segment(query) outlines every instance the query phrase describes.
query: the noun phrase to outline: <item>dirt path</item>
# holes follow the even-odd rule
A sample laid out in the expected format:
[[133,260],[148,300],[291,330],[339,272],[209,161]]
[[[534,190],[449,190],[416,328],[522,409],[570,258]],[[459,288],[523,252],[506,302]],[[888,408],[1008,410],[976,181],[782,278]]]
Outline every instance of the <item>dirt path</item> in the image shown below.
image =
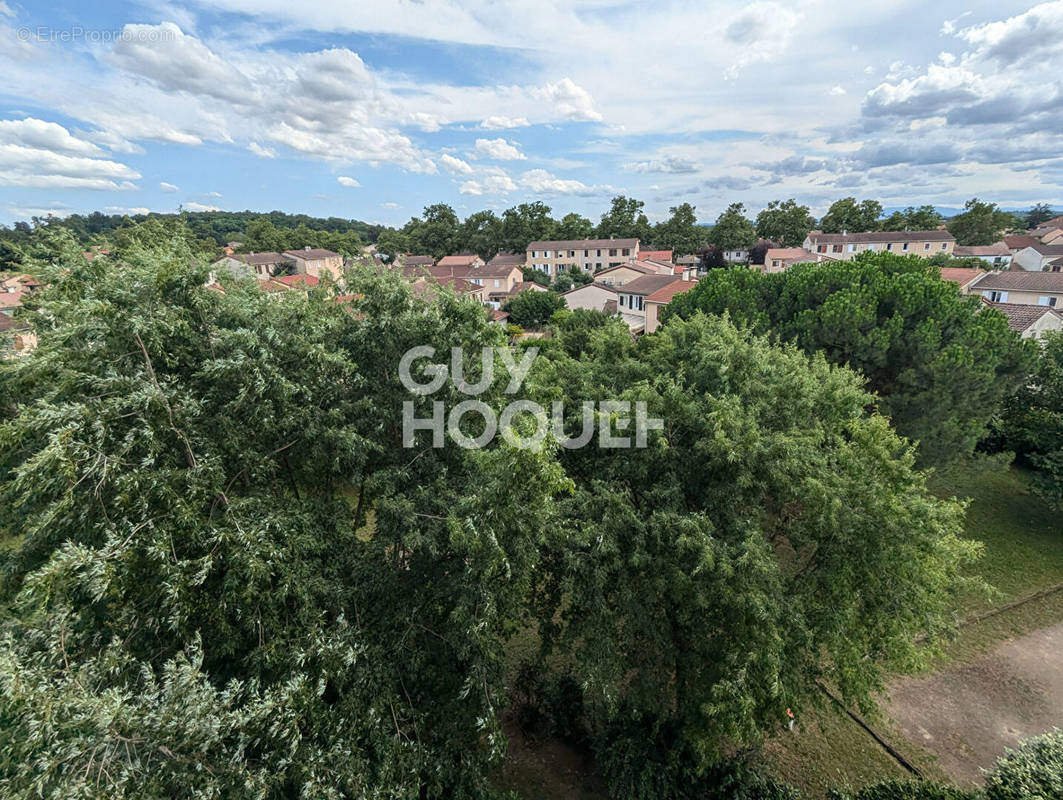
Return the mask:
[[940,767],[958,783],[974,784],[981,781],[980,768],[988,768],[1006,747],[1012,747],[1020,740],[1055,727],[1063,727],[1063,622],[1009,641],[968,663],[948,668],[931,676],[899,680],[891,685],[886,710],[908,739],[937,756]]

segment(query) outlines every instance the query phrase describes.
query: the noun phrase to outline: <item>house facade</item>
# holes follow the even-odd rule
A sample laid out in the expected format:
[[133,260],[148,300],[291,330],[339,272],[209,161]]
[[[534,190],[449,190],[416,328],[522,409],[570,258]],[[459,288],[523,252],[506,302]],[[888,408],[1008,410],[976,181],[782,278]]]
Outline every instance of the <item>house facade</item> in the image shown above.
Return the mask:
[[763,271],[767,273],[781,272],[798,263],[818,263],[822,261],[837,260],[818,253],[812,253],[802,248],[772,248],[766,251]]
[[1063,309],[1063,272],[1029,272],[1017,270],[1003,272],[989,272],[967,285],[966,292],[978,294],[991,303],[997,303],[1040,306]]
[[638,259],[639,255],[639,239],[596,239],[535,241],[528,244],[525,255],[527,266],[544,272],[553,277],[570,266],[574,266],[589,274]]
[[601,270],[594,275],[595,282],[616,286],[621,286],[645,275],[671,274],[671,269],[654,265],[637,262],[633,262]]
[[565,299],[567,309],[582,309],[600,311],[606,311],[611,303],[612,312],[616,310],[618,297],[618,288],[612,285],[595,281],[581,286],[575,287],[562,294]]
[[1012,252],[1005,242],[1002,241],[991,245],[981,246],[962,246],[956,245],[953,250],[953,256],[957,258],[977,258],[983,261],[992,269],[1004,270],[1010,267],[1013,257]]
[[1063,315],[1052,308],[1044,306],[1007,303],[994,303],[985,301],[987,307],[996,309],[1007,316],[1009,327],[1019,333],[1022,338],[1041,340],[1047,333],[1063,330]]
[[859,253],[868,251],[891,252],[901,255],[915,255],[927,257],[940,253],[952,255],[955,245],[955,238],[946,230],[931,230],[927,231],[871,232],[828,234],[817,231],[810,232],[802,245],[803,249],[838,260],[849,260]]
[[338,280],[342,277],[343,269],[343,258],[340,254],[324,249],[307,247],[300,250],[287,250],[282,254],[293,261],[295,272],[299,274],[311,275],[317,278],[329,277],[333,280]]
[[1058,259],[1063,258],[1063,244],[1053,244],[1047,245],[1038,241],[1019,250],[1014,253],[1012,262],[1014,266],[1026,271],[1036,272],[1048,269],[1052,270],[1051,263]]
[[[684,280],[682,276],[671,274],[665,275],[655,274],[642,276],[617,287],[618,313],[634,333],[649,332],[647,328],[647,315],[649,307],[648,299],[660,290],[673,284],[680,283],[688,284],[692,287],[694,282]],[[656,327],[656,308],[654,312],[654,327]]]

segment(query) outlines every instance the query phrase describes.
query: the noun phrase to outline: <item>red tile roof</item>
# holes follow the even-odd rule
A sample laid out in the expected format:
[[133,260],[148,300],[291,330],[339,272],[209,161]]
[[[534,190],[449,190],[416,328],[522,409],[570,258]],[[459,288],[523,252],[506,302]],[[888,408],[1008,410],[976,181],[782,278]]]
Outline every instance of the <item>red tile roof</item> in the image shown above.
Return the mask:
[[655,291],[646,297],[645,301],[666,304],[672,300],[676,295],[689,291],[697,285],[697,282],[692,280],[677,280]]
[[312,288],[317,286],[321,283],[318,277],[311,275],[296,274],[298,275],[291,275],[274,278],[273,281],[284,285],[291,288]]
[[292,258],[297,258],[307,260],[316,260],[328,258],[341,258],[340,254],[326,249],[314,248],[303,248],[305,249],[286,250],[283,255]]
[[445,256],[438,261],[436,267],[473,267],[474,263],[478,260],[478,256],[474,254],[460,254]]
[[980,277],[986,274],[983,270],[974,269],[947,267],[940,270],[940,276],[943,280],[955,282],[963,287]]
[[648,260],[657,261],[665,263],[671,263],[673,256],[673,250],[640,250],[638,255],[639,259],[644,261]]
[[13,308],[21,306],[21,299],[25,292],[21,291],[17,291],[13,292],[0,292],[0,308]]

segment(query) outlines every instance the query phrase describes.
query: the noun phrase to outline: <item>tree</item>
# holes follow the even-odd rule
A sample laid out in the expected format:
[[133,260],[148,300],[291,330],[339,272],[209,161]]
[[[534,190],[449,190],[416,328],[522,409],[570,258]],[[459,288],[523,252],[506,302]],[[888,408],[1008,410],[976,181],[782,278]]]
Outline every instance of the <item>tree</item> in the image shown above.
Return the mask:
[[[859,375],[742,331],[721,318],[700,315],[672,322],[634,344],[625,323],[606,320],[593,329],[578,325],[579,345],[571,348],[565,322],[532,372],[532,396],[642,401],[665,426],[649,433],[646,448],[608,449],[593,439],[586,447],[562,450],[561,458],[576,490],[558,501],[569,540],[543,561],[539,624],[548,652],[576,665],[591,734],[614,796],[632,796],[630,771],[638,770],[641,797],[689,797],[686,787],[720,757],[785,724],[785,709],[811,704],[820,679],[834,683],[854,702],[865,707],[891,667],[923,660],[918,632],[948,623],[961,569],[979,546],[961,538],[963,513],[959,504],[930,497],[910,451],[877,413]],[[580,432],[581,406],[565,403],[567,435]],[[613,433],[634,437],[635,424],[620,413]]]
[[917,258],[907,258],[888,253],[862,253],[850,261],[795,265],[785,272],[767,275],[747,270],[713,270],[693,290],[677,297],[664,313],[688,317],[698,311],[716,314],[729,313],[734,320],[794,342],[809,353],[821,353],[831,363],[850,366],[866,376],[868,389],[880,396],[879,406],[900,434],[918,441],[922,464],[942,464],[971,454],[1003,400],[1021,384],[1029,372],[1036,345],[1017,337],[1002,314],[983,311],[978,298],[960,296],[954,284],[941,279],[938,269]]
[[1045,222],[1055,217],[1056,213],[1050,205],[1042,203],[1038,203],[1031,207],[1025,216],[1025,227],[1028,229],[1033,229]]
[[644,242],[649,242],[652,232],[648,218],[643,212],[644,202],[619,194],[612,199],[610,210],[601,216],[601,220],[597,230],[597,235],[601,238],[637,238]]
[[550,216],[551,208],[539,200],[529,203],[522,203],[503,212],[501,228],[501,251],[518,253],[525,252],[530,242],[553,239],[556,223]]
[[[11,797],[484,797],[487,767],[503,744],[496,711],[504,705],[503,644],[521,614],[563,476],[548,454],[513,449],[501,439],[484,451],[432,447],[429,437],[402,448],[402,400],[412,398],[395,376],[401,355],[415,345],[480,347],[506,343],[476,303],[443,295],[429,309],[402,281],[369,270],[352,273],[353,313],[327,296],[269,295],[250,282],[234,282],[222,293],[203,288],[206,270],[180,235],[129,247],[121,259],[86,260],[69,234],[35,268],[48,285],[33,297],[40,348],[27,358],[0,362],[0,527],[7,535],[0,592],[5,634],[0,646],[0,778]],[[463,396],[449,383],[432,395],[415,399],[418,417],[431,417],[431,401],[454,404]],[[502,380],[476,398],[497,410],[507,401]]]
[[1003,756],[998,758],[992,770],[985,776],[985,800],[1026,800],[1034,798],[1063,798],[1063,731],[1055,729],[1047,733],[1027,739],[1015,750],[1008,749]]
[[502,309],[510,313],[511,322],[524,328],[532,327],[537,328],[545,325],[556,311],[565,307],[565,300],[557,291],[524,290],[504,304]]
[[706,229],[698,224],[694,205],[683,203],[669,209],[671,215],[669,219],[657,225],[653,234],[653,241],[657,246],[670,249],[679,254],[691,254],[697,252],[706,240]]
[[378,237],[376,243],[377,252],[386,257],[390,260],[394,260],[398,255],[408,252],[410,244],[409,239],[403,232],[392,228],[388,228],[381,232]]
[[264,217],[260,217],[248,224],[241,249],[246,252],[282,252],[288,248],[286,234],[280,230],[268,219]]
[[1058,506],[1063,505],[1063,334],[1055,332],[1045,336],[1041,352],[1030,380],[1019,387],[1015,395],[1006,402],[1001,417],[1001,432],[1006,448],[1014,450],[1022,462],[1035,468],[1035,484],[1043,494]]
[[880,229],[886,231],[932,230],[937,229],[944,221],[933,205],[922,205],[917,208],[910,206],[901,211],[896,211],[889,215],[880,225]]
[[459,244],[457,249],[477,254],[486,261],[493,257],[500,250],[502,222],[493,211],[486,210],[473,213],[468,216],[462,225],[458,237]]
[[591,220],[577,213],[569,213],[562,218],[555,228],[554,235],[558,240],[577,240],[591,238],[594,234],[594,225]]
[[771,201],[766,208],[759,213],[756,220],[756,233],[761,237],[784,246],[799,246],[815,225],[815,219],[810,215],[808,206],[798,205],[794,199],[783,201]]
[[877,230],[883,211],[881,203],[870,199],[857,203],[854,197],[847,197],[833,203],[828,211],[820,221],[819,227],[824,233],[863,232]]
[[982,202],[977,197],[966,202],[964,212],[950,219],[947,223],[947,229],[956,239],[956,243],[963,246],[986,245],[1000,241],[1005,230],[1014,225],[1014,219],[1011,214],[999,210],[995,204]]
[[727,267],[728,265],[723,252],[719,246],[714,245],[703,248],[698,253],[699,265],[699,271],[705,272],[709,270]]
[[733,203],[717,218],[715,225],[708,231],[707,238],[709,242],[724,251],[737,250],[745,250],[754,246],[756,242],[756,231],[752,222],[745,215],[744,205],[740,203]]

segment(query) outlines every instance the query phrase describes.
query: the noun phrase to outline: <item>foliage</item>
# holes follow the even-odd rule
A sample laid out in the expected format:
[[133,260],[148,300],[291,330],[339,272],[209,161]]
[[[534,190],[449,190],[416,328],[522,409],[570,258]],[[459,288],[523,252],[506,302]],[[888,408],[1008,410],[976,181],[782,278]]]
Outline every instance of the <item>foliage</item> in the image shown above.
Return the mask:
[[261,217],[249,223],[240,252],[281,252],[309,247],[328,249],[348,257],[358,256],[362,253],[363,244],[358,234],[352,231],[341,232],[337,231],[315,230],[303,223],[295,228],[280,228],[267,218]]
[[409,252],[410,244],[408,238],[403,232],[389,228],[382,231],[378,237],[376,243],[377,252],[385,256],[390,260],[394,260],[399,255]]
[[798,205],[794,199],[783,201],[771,201],[756,217],[756,232],[758,236],[784,246],[800,246],[817,221],[810,214],[808,206]]
[[926,258],[927,263],[940,268],[962,268],[980,270],[984,271],[989,269],[989,265],[979,257],[955,257],[945,252],[939,251]]
[[502,223],[499,217],[492,211],[487,210],[473,213],[468,216],[461,225],[458,235],[459,249],[477,254],[485,261],[490,260],[498,251]]
[[1013,215],[998,209],[996,204],[983,202],[975,197],[965,203],[965,212],[951,218],[947,223],[947,229],[956,239],[956,243],[963,246],[988,245],[999,241],[1006,230],[1015,226],[1016,221]]
[[565,292],[576,286],[581,286],[586,284],[592,282],[593,278],[579,267],[574,265],[570,265],[565,269],[559,270],[550,288],[559,293]]
[[555,291],[524,290],[506,302],[502,308],[510,314],[510,320],[515,324],[525,328],[531,327],[536,328],[541,327],[547,323],[555,312],[565,307],[565,299]]
[[706,229],[697,224],[697,220],[695,207],[689,203],[683,203],[669,209],[671,217],[655,226],[652,238],[654,243],[659,247],[670,249],[679,254],[691,254],[697,251],[706,240]]
[[862,253],[850,261],[797,265],[782,273],[764,274],[748,270],[716,270],[705,276],[693,290],[675,298],[664,314],[729,313],[735,320],[796,343],[808,353],[821,352],[832,364],[847,364],[867,377],[867,388],[880,396],[879,406],[899,433],[919,442],[919,456],[923,464],[942,464],[970,454],[1002,401],[1025,379],[1036,347],[1010,330],[1003,315],[982,311],[978,298],[962,297],[952,283],[941,280],[938,270],[918,258],[884,253]]
[[649,242],[652,238],[652,231],[648,218],[643,212],[644,202],[621,195],[612,198],[610,210],[603,214],[597,229],[597,235],[601,238],[637,238],[644,242]]
[[556,223],[550,216],[551,208],[540,200],[528,203],[523,203],[504,211],[502,215],[500,251],[511,252],[525,252],[529,243],[533,241],[548,240],[554,238]]
[[421,218],[412,218],[403,229],[408,238],[411,251],[418,254],[428,254],[437,260],[446,255],[458,252],[460,248],[460,224],[457,215],[448,204],[439,203],[425,207]]
[[523,280],[533,282],[543,286],[549,287],[551,283],[551,278],[547,273],[542,270],[529,267],[522,267]]
[[879,220],[883,212],[882,204],[877,201],[869,199],[858,203],[854,197],[849,197],[833,202],[828,211],[820,221],[819,226],[824,233],[862,232],[878,230]]
[[698,253],[698,267],[700,271],[704,271],[727,267],[728,263],[725,258],[723,250],[718,245],[713,245],[701,249]]
[[1029,209],[1024,218],[1025,225],[1027,229],[1032,229],[1053,218],[1058,215],[1049,204],[1039,203]]
[[558,223],[553,233],[557,240],[575,240],[593,238],[595,227],[591,220],[577,213],[567,213]]
[[785,710],[814,702],[818,680],[834,681],[849,700],[867,708],[889,669],[921,663],[929,651],[915,642],[925,630],[931,643],[948,625],[962,565],[977,553],[977,545],[961,540],[962,507],[930,497],[908,451],[884,419],[867,411],[873,399],[861,389],[861,376],[735,328],[726,319],[697,315],[688,321],[676,320],[635,344],[622,322],[613,320],[581,334],[580,355],[575,359],[563,325],[532,371],[531,392],[541,402],[565,399],[566,431],[580,432],[582,409],[569,399],[644,401],[666,427],[648,436],[646,448],[607,449],[594,440],[583,448],[561,450],[561,460],[577,488],[572,496],[558,499],[567,539],[543,561],[539,625],[547,651],[579,664],[591,734],[607,743],[597,749],[617,785],[646,786],[646,792],[667,792],[682,776],[701,775],[731,749],[758,742],[760,735],[785,723]]
[[1063,797],[1063,731],[1056,729],[1048,733],[1022,741],[1017,750],[1008,750],[997,761],[985,780],[985,800],[1046,800]]
[[744,205],[740,203],[734,203],[721,213],[707,235],[708,242],[725,251],[749,249],[756,243],[756,231],[752,222],[745,215]]
[[[3,560],[3,635],[0,641],[0,776],[6,797],[403,797],[483,797],[485,766],[502,753],[497,712],[504,699],[502,648],[524,605],[563,475],[548,454],[513,450],[502,442],[487,450],[401,446],[401,400],[410,397],[394,376],[399,358],[410,346],[497,345],[504,335],[474,303],[443,295],[428,305],[413,298],[407,286],[372,270],[351,274],[355,314],[324,296],[273,296],[235,281],[222,293],[201,288],[206,272],[179,236],[130,246],[121,258],[86,261],[70,236],[54,239],[50,258],[34,266],[49,286],[34,296],[30,316],[42,341],[36,353],[0,367],[0,523],[19,543]],[[417,409],[427,417],[432,399],[454,404],[460,395],[449,383]],[[497,409],[506,398],[501,380],[477,398]]]
[[908,206],[902,211],[896,211],[892,213],[881,222],[880,228],[884,231],[935,230],[944,220],[933,205],[923,205],[918,207]]
[[828,795],[831,800],[979,800],[982,793],[963,790],[958,788],[928,781],[890,779],[874,783],[855,791],[832,790]]
[[1005,404],[1000,421],[1000,432],[1005,447],[1015,451],[1022,461],[1037,469],[1035,484],[1045,496],[1058,505],[1063,504],[1063,333],[1051,332],[1042,339],[1043,346],[1032,377]]

